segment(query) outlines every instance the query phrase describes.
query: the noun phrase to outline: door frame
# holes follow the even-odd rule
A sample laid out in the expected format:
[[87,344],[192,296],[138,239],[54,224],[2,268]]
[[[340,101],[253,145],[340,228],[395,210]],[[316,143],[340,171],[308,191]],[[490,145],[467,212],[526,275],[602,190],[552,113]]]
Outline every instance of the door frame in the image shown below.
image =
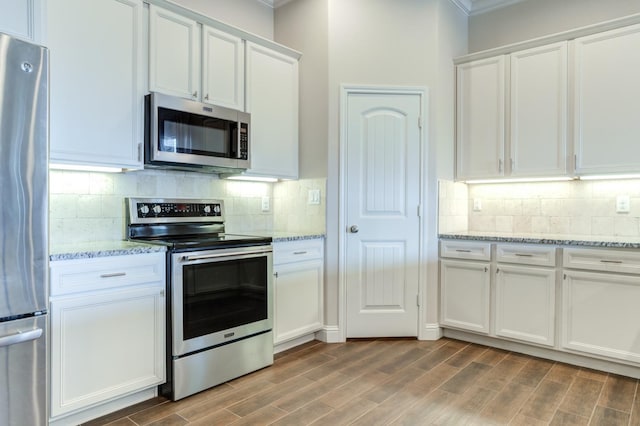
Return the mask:
[[428,192],[431,176],[435,176],[435,171],[430,172],[429,167],[433,167],[434,162],[429,163],[429,134],[430,130],[429,121],[429,91],[427,87],[387,86],[341,84],[340,88],[339,157],[338,249],[338,321],[339,341],[346,341],[347,296],[346,251],[347,215],[345,199],[347,126],[348,120],[347,100],[351,94],[367,94],[412,95],[420,96],[420,115],[421,119],[420,138],[420,179],[418,188],[420,204],[419,227],[419,251],[418,255],[420,263],[418,270],[419,278],[418,288],[419,296],[417,335],[419,341],[432,338],[431,333],[423,326],[426,322],[426,303],[428,267],[427,256],[427,237],[430,231],[428,218],[432,213],[428,212],[436,207],[428,204]]

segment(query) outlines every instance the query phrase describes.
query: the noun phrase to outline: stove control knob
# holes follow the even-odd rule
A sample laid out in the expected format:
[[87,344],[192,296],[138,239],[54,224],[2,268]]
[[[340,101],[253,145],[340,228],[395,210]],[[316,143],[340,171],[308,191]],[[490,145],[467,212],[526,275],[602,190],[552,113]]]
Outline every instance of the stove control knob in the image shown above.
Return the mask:
[[212,213],[211,212],[211,206],[207,205],[203,209],[206,214]]
[[159,214],[161,211],[161,207],[158,205],[154,205],[152,209],[155,214]]
[[150,210],[148,206],[143,204],[140,208],[139,211],[144,215],[148,214]]
[[218,214],[222,211],[221,210],[220,205],[216,204],[215,206],[214,204],[214,212]]

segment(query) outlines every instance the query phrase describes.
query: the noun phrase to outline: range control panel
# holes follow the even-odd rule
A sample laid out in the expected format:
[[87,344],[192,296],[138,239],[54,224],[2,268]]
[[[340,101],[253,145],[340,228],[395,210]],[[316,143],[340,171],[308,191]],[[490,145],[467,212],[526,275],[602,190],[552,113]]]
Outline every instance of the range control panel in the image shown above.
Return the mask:
[[130,223],[156,223],[179,222],[192,222],[209,221],[222,222],[224,209],[222,200],[203,200],[181,199],[149,199],[127,198]]

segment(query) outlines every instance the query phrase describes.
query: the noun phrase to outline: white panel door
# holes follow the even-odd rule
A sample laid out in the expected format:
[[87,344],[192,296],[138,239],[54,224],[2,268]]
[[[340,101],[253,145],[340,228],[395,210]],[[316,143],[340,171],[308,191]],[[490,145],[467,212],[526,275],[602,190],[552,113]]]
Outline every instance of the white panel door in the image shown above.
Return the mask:
[[600,173],[637,173],[640,166],[640,85],[638,81],[640,74],[640,24],[581,38],[575,40],[574,132],[576,155],[576,170],[577,174]]
[[421,96],[413,94],[350,93],[347,97],[347,114],[345,150],[345,210],[347,225],[346,249],[347,337],[417,336],[418,313],[417,300],[419,289],[419,215],[421,131],[419,124],[421,109]]
[[510,177],[563,176],[567,170],[567,78],[567,41],[514,53],[510,56],[511,64],[510,82],[511,86],[510,145]]

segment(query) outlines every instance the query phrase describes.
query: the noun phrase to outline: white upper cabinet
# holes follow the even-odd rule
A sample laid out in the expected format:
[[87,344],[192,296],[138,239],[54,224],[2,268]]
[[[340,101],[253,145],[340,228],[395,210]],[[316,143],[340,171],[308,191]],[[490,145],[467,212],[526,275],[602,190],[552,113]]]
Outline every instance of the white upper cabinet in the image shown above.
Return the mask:
[[203,45],[202,66],[202,101],[239,110],[244,110],[244,76],[245,62],[244,41],[238,37],[205,25],[203,29],[202,41]]
[[510,114],[509,163],[507,169],[511,177],[563,176],[567,171],[567,41],[510,54]]
[[42,43],[42,38],[43,0],[0,0],[0,31],[7,34],[37,43]]
[[462,180],[508,178],[530,178],[566,175],[568,158],[567,149],[567,41],[517,52],[461,64],[457,66],[457,179]]
[[576,174],[623,173],[638,172],[640,168],[640,57],[640,24],[626,27],[576,39],[574,43],[575,56],[574,97],[574,133],[576,157]]
[[246,111],[251,113],[251,145],[250,149],[251,167],[246,174],[260,176],[268,176],[287,179],[297,179],[298,175],[298,62],[297,58],[285,55],[255,43],[247,42],[246,79]]
[[505,98],[505,56],[500,56],[492,58],[474,61],[457,66],[456,131],[456,177],[461,180],[487,178],[496,178],[504,175],[504,138],[505,110],[504,106]]
[[52,164],[60,163],[75,165],[107,166],[138,169],[142,167],[141,149],[143,137],[143,82],[142,18],[143,8],[142,0],[56,0],[47,6],[47,45],[50,49],[50,156]]
[[198,23],[194,20],[150,4],[149,11],[149,90],[190,99],[199,99],[200,91],[200,59],[201,55],[200,42],[200,31]]
[[244,39],[201,23],[191,18],[150,4],[149,41],[149,90],[240,110],[244,110]]

